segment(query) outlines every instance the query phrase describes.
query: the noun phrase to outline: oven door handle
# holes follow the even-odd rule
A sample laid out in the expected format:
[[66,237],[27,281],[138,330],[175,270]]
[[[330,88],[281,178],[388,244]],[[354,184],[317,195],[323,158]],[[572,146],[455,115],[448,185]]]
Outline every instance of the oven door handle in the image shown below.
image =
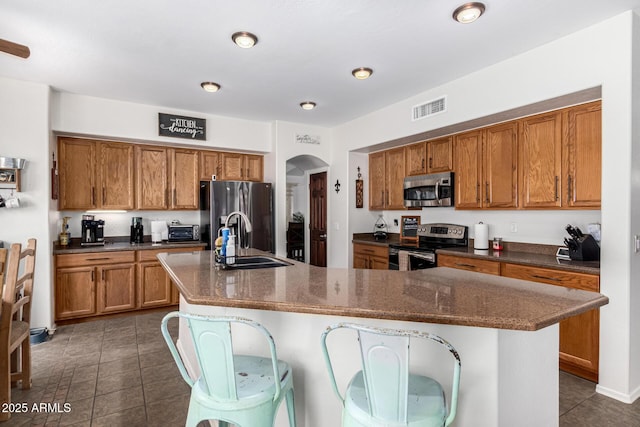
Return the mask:
[[429,261],[433,261],[433,257],[431,254],[427,255],[421,253],[415,252],[407,252],[408,257],[409,256],[418,258]]

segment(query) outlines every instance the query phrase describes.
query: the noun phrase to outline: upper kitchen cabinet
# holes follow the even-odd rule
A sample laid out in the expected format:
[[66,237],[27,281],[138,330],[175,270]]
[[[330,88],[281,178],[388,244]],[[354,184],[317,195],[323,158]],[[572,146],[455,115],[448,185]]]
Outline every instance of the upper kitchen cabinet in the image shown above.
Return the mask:
[[433,173],[448,172],[453,170],[453,139],[450,135],[450,137],[441,138],[429,141],[426,142],[427,152],[428,159],[426,163],[427,168],[426,173]]
[[427,167],[427,149],[426,142],[419,142],[421,143],[412,144],[405,147],[406,163],[406,174],[409,176],[421,175],[426,173]]
[[406,165],[406,176],[412,176],[430,173],[448,172],[453,170],[453,137],[446,137],[428,141],[409,145],[405,147]]
[[169,166],[169,161],[166,148],[154,146],[135,146],[136,173],[136,185],[137,191],[136,204],[138,209],[157,210],[164,210],[169,208],[168,186],[169,184],[168,176]]
[[519,177],[521,192],[521,208],[560,208],[562,204],[561,168],[562,136],[562,112],[557,111],[520,119],[519,140],[520,161],[519,166]]
[[404,192],[403,187],[405,175],[405,148],[402,147],[371,154],[369,156],[369,207],[371,210],[392,209],[405,209],[404,204]]
[[116,209],[134,209],[134,159],[133,148],[130,144],[74,138],[60,137],[58,141],[59,173],[59,210]]
[[455,206],[459,209],[476,209],[482,207],[481,196],[482,164],[482,149],[484,132],[481,130],[477,130],[455,135],[454,140],[454,148],[456,155],[454,165]]
[[454,137],[456,157],[455,170],[455,187],[456,207],[460,209],[473,209],[484,208],[493,209],[517,207],[517,122],[507,123],[476,130],[457,135]]
[[171,195],[170,208],[175,210],[182,209],[194,210],[199,208],[199,168],[198,170],[199,159],[198,152],[194,150],[178,149],[168,149],[168,153],[171,167],[170,182]]
[[136,146],[136,163],[137,209],[154,210],[163,210],[168,209],[175,210],[186,209],[193,210],[198,209],[199,174],[198,169],[199,158],[197,150],[178,149],[155,146]]
[[222,153],[215,151],[200,151],[199,156],[199,175],[201,181],[207,181],[212,180],[212,176],[215,175],[217,180],[220,180],[222,178],[221,173],[221,161]]
[[263,179],[263,156],[257,155],[234,153],[223,152],[221,156],[222,168],[221,179],[226,180],[239,180],[261,182]]
[[599,208],[601,204],[601,172],[602,152],[601,103],[600,101],[573,107],[565,111],[564,120],[566,141],[563,152],[563,187],[567,191],[562,201],[563,205],[573,208]]

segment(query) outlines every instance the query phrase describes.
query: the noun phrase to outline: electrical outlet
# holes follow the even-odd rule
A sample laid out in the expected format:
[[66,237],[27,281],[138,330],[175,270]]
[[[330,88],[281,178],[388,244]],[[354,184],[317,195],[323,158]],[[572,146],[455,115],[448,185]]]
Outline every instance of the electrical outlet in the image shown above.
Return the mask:
[[510,226],[510,232],[515,233],[518,231],[517,227],[517,223],[511,223]]

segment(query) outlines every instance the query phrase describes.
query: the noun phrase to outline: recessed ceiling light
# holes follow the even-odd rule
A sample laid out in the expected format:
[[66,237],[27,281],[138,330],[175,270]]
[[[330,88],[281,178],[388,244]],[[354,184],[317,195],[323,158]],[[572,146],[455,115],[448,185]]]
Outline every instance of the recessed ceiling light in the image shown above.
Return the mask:
[[254,46],[258,42],[258,38],[254,34],[247,32],[241,31],[243,32],[238,32],[234,33],[231,37],[235,44],[242,48],[248,49]]
[[363,80],[369,78],[373,72],[374,71],[370,68],[364,67],[360,67],[353,70],[352,69],[352,74],[356,79]]
[[210,92],[216,92],[222,87],[218,84],[213,82],[203,82],[202,81],[201,86],[205,91]]
[[485,10],[485,4],[478,2],[469,2],[471,3],[466,3],[458,7],[453,13],[453,18],[457,21],[461,23],[469,23],[473,22],[479,18],[483,14]]
[[315,108],[317,103],[309,101],[305,101],[305,102],[300,103],[300,107],[305,110],[311,110]]

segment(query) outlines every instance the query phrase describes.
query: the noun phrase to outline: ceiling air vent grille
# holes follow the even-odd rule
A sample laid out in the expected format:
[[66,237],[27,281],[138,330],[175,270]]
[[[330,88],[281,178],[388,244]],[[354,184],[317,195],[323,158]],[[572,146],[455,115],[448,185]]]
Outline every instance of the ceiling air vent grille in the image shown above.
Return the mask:
[[414,121],[446,111],[446,96],[442,97],[413,107],[412,114],[412,120]]

